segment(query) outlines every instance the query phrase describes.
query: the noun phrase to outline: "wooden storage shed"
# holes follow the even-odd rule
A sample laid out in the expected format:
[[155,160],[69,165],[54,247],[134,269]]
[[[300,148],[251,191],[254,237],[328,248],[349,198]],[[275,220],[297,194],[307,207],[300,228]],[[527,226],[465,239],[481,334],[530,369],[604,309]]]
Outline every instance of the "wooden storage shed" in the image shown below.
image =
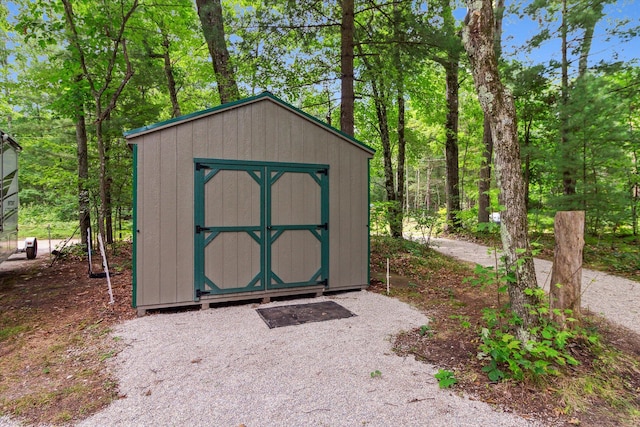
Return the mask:
[[369,283],[369,162],[374,150],[268,93],[127,132],[125,136],[134,149],[134,251],[133,304],[141,316],[147,309],[197,304],[207,307],[213,302],[273,297],[277,296],[363,288]]

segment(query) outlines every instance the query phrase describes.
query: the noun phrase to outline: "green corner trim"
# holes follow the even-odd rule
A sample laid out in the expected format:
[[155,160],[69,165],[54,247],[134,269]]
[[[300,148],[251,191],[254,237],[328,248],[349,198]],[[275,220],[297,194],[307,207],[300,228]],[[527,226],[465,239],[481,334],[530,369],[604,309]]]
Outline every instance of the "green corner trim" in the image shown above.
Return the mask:
[[367,164],[367,226],[366,224],[367,230],[367,286],[369,286],[371,282],[371,225],[370,227],[371,219],[371,158],[369,158]]
[[138,147],[136,144],[133,148],[133,181],[132,185],[133,211],[133,228],[132,232],[133,240],[132,273],[132,307],[137,308],[137,232],[138,234],[137,225],[137,192],[138,170]]

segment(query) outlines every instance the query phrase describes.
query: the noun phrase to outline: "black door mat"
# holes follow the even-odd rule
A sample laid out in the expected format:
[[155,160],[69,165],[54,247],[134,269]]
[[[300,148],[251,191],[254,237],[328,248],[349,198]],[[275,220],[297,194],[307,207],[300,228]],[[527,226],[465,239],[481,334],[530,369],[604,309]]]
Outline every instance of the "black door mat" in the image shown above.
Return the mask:
[[258,309],[256,310],[261,317],[270,328],[274,328],[301,324],[346,318],[356,316],[351,311],[332,301],[323,301],[325,302],[290,305]]

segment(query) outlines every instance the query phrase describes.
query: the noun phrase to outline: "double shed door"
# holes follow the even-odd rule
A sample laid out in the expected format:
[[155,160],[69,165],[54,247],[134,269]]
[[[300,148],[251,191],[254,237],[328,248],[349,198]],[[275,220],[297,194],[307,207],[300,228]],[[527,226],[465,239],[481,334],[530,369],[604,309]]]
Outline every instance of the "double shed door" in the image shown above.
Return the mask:
[[321,284],[327,286],[329,258],[328,165],[275,163],[202,159],[195,159],[195,296],[249,292],[308,286]]

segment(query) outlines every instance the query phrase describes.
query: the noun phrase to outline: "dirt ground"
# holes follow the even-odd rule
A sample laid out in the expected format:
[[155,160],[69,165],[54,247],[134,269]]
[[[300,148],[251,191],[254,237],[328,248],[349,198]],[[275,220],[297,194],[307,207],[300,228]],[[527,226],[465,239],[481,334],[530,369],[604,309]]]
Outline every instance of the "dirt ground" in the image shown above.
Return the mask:
[[[67,424],[86,417],[118,398],[117,384],[106,368],[105,361],[117,354],[122,344],[110,337],[111,326],[136,316],[131,306],[131,248],[128,243],[109,250],[109,258],[115,304],[109,304],[106,278],[89,278],[87,262],[83,255],[72,252],[53,264],[46,255],[32,262],[10,261],[0,268],[0,415],[10,415],[31,424]],[[596,390],[587,402],[569,400],[572,395],[558,392],[572,383],[549,377],[540,383],[490,382],[482,370],[482,363],[476,358],[482,308],[497,304],[495,292],[471,287],[463,279],[471,274],[468,268],[457,263],[444,262],[442,257],[426,252],[416,258],[410,253],[397,253],[392,264],[393,284],[392,295],[423,309],[432,320],[427,335],[418,330],[406,331],[395,338],[396,352],[403,357],[413,357],[454,372],[458,382],[451,390],[492,404],[501,410],[514,412],[524,417],[543,421],[549,425],[571,425],[594,426],[637,425],[640,415],[625,419],[624,413],[605,392]],[[635,397],[635,407],[640,409],[640,338],[635,334],[599,319],[590,326],[602,333],[603,340],[623,351],[617,371],[603,373],[622,382],[620,389]],[[577,379],[602,374],[601,355],[593,355],[587,346],[574,345],[571,352],[583,363],[574,370]],[[373,245],[371,291],[386,293],[384,282],[384,258]],[[588,384],[583,387],[600,387]]]
[[41,246],[37,260],[27,261],[24,254],[16,254],[0,268],[0,414],[9,414],[30,424],[62,424],[83,418],[108,404],[117,394],[117,385],[105,370],[105,361],[117,353],[119,344],[108,339],[111,325],[135,317],[135,312],[131,307],[131,251],[128,243],[108,252],[112,286],[115,303],[110,305],[106,278],[89,278],[87,258],[72,252],[54,262]]
[[[458,268],[442,261],[432,251],[417,255],[407,251],[395,255],[391,262],[391,295],[415,305],[426,312],[432,320],[427,331],[416,329],[397,335],[395,343],[396,352],[402,356],[411,356],[442,369],[454,371],[458,382],[452,389],[522,416],[542,421],[550,425],[613,426],[640,426],[640,337],[636,333],[585,312],[585,325],[600,334],[602,341],[617,351],[597,353],[585,343],[571,343],[570,352],[581,363],[559,376],[540,379],[537,383],[532,381],[518,382],[510,381],[492,382],[482,370],[486,363],[478,359],[479,332],[484,325],[481,311],[486,307],[495,307],[506,302],[506,294],[499,298],[495,289],[484,289],[468,284],[464,279],[471,276],[469,268]],[[373,278],[369,291],[386,293],[386,260],[373,243],[371,264]],[[619,396],[614,397],[610,394],[620,394],[626,396],[627,401]],[[420,260],[425,258],[433,261],[423,264]]]

